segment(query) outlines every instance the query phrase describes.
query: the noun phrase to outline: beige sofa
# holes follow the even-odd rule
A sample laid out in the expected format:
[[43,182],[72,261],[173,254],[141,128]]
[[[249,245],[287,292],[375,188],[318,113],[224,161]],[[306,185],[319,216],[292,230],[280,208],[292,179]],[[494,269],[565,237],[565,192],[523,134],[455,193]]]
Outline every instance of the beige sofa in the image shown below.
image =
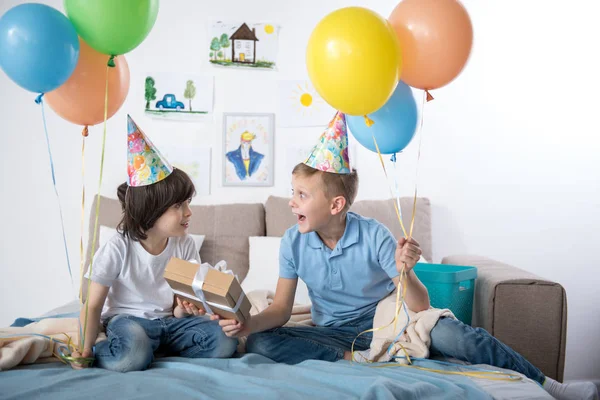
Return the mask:
[[[515,267],[482,257],[465,255],[456,255],[443,258],[442,263],[475,266],[479,269],[476,284],[472,325],[482,327],[523,355],[550,377],[562,381],[565,357],[567,311],[565,290],[560,284],[548,281]],[[286,229],[296,223],[288,207],[288,199],[277,197],[269,197],[265,204],[192,205],[193,216],[189,233],[206,235],[200,251],[201,259],[212,264],[224,259],[242,280],[247,275],[249,267],[249,236],[282,236]],[[362,215],[374,218],[385,224],[398,238],[402,235],[394,209],[392,200],[360,201],[353,205],[352,210]],[[428,198],[418,198],[414,230],[414,237],[421,243],[424,258],[432,260],[431,206]],[[118,200],[101,197],[99,224],[115,228],[122,216]],[[412,199],[402,198],[400,203],[405,220],[412,213]],[[90,221],[90,232],[93,228],[94,217],[93,212]],[[91,239],[88,245],[88,260],[91,253]],[[96,198],[91,209],[95,210]]]

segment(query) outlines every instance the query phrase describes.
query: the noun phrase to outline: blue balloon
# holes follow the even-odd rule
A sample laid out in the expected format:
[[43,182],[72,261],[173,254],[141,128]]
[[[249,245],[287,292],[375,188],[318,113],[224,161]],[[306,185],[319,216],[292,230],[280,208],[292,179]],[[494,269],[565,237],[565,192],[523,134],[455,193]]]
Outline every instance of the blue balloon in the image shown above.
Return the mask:
[[23,88],[36,93],[46,93],[59,87],[70,77],[76,66],[79,55],[79,43],[76,31],[69,19],[60,12],[53,8],[42,4],[26,3],[15,7],[6,12],[0,19],[0,66],[13,81]]
[[373,139],[373,135],[375,136],[379,149],[382,154],[394,154],[404,149],[414,137],[417,125],[417,106],[410,87],[404,83],[400,81],[391,97],[384,106],[369,116],[375,123],[370,127],[367,126],[363,116],[346,116],[349,128],[355,139],[362,145],[373,152],[377,151]]

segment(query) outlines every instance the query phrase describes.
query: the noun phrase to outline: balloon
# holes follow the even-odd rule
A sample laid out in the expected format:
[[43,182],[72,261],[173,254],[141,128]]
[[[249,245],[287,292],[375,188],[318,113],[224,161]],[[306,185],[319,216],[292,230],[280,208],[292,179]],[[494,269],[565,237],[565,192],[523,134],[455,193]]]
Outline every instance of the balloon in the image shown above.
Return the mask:
[[471,21],[466,10],[458,0],[404,0],[395,7],[390,16],[389,20],[395,31],[402,47],[404,62],[401,80],[413,87],[428,90],[439,88],[451,82],[463,69],[468,59],[472,47],[473,33]]
[[91,47],[100,52],[109,55],[118,55],[127,53],[137,47],[146,37],[156,21],[159,4],[158,0],[64,0],[65,11],[79,34]]
[[362,145],[373,152],[377,151],[373,139],[374,134],[379,148],[382,154],[393,154],[399,152],[405,148],[414,137],[417,125],[417,106],[410,87],[403,82],[399,82],[393,94],[384,106],[369,116],[375,123],[370,127],[366,126],[362,117],[352,116],[347,116],[347,122],[351,132],[355,139]]
[[313,31],[309,39],[307,50],[307,67],[310,78],[315,88],[324,100],[334,108],[348,115],[365,115],[375,111],[384,105],[393,92],[397,83],[401,60],[400,48],[391,25],[382,17],[370,10],[360,7],[349,7],[334,11],[322,19]]
[[[64,85],[45,95],[46,102],[60,117],[77,125],[91,126],[104,121],[106,78],[106,55],[96,51],[80,39],[80,57],[74,72]],[[125,56],[115,58],[115,68],[108,68],[108,118],[112,117],[124,103],[130,84],[130,72]]]
[[75,30],[68,18],[53,8],[42,4],[26,3],[15,7],[7,11],[0,19],[0,66],[11,79],[20,86],[27,90],[38,93],[45,93],[58,87],[66,81],[73,71],[77,63],[79,52],[78,38]]

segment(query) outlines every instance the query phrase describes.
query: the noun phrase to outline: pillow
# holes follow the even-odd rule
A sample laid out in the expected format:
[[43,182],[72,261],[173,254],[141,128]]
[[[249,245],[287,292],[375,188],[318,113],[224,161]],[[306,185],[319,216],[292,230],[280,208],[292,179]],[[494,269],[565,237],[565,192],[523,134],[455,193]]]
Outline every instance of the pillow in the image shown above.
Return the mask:
[[[275,292],[277,283],[279,276],[279,250],[281,241],[281,237],[249,236],[249,271],[246,277],[242,283],[242,287],[246,293],[256,290],[269,290]],[[309,304],[311,303],[305,283],[299,278],[294,302],[298,304]]]
[[[101,225],[100,224],[99,231],[99,237],[98,239],[99,247],[101,247],[107,243],[115,234],[118,234],[117,229],[113,228]],[[189,234],[195,242],[198,252],[202,245],[206,235]],[[90,238],[91,241],[94,238]]]

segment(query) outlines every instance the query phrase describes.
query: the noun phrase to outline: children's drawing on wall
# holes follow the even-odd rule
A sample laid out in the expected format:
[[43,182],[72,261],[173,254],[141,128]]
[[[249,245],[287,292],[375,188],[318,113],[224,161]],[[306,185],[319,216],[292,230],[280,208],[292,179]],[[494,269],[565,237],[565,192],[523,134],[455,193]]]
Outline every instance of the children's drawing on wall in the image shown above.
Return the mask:
[[223,121],[223,147],[224,151],[223,160],[223,186],[273,186],[274,138],[274,114],[237,114],[225,113]]
[[336,111],[328,104],[323,100],[312,85],[309,80],[286,80],[278,82],[279,114],[278,123],[284,127],[292,127],[327,126],[332,116]]
[[253,23],[241,21],[237,22],[227,21],[219,21],[212,24],[209,31],[208,56],[211,64],[229,67],[240,67],[266,69],[275,69],[277,60],[279,33],[279,26],[271,23]]
[[152,117],[175,120],[192,121],[203,119],[213,111],[214,85],[214,77],[189,74],[169,73],[154,73],[146,75],[144,83],[144,106],[145,114]]

